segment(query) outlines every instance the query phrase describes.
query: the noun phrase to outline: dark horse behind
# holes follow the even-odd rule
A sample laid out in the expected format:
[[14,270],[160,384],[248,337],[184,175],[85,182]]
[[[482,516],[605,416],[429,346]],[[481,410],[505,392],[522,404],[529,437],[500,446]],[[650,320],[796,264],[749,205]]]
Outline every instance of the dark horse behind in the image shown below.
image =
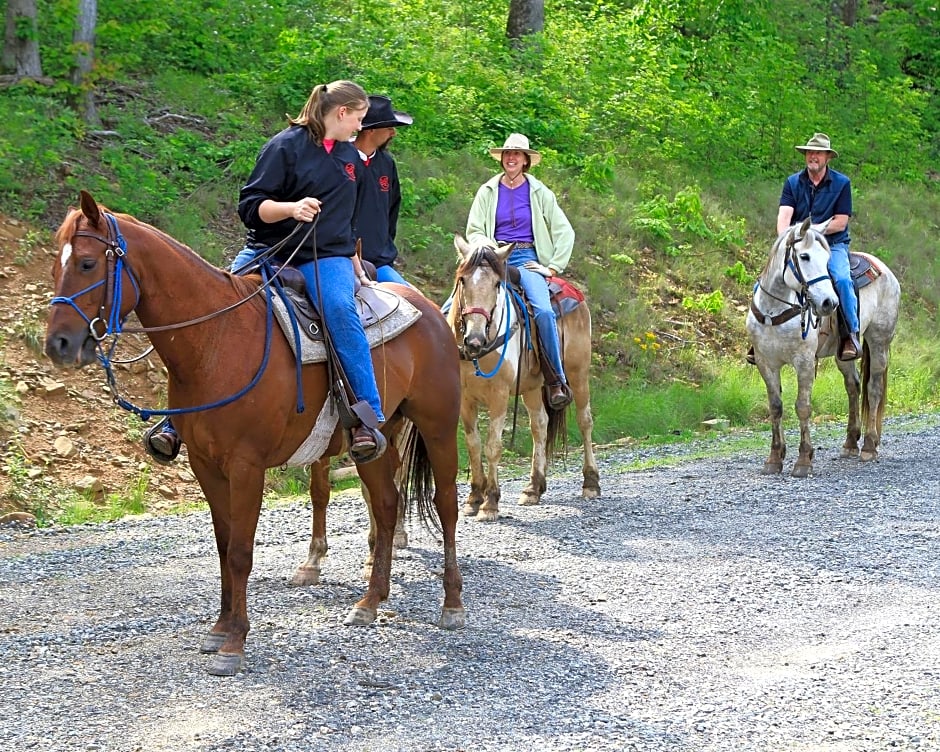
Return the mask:
[[[309,435],[329,393],[327,371],[323,363],[303,366],[301,395],[306,409],[299,413],[295,358],[285,338],[271,324],[270,304],[257,292],[259,278],[240,278],[216,268],[167,234],[130,216],[111,213],[82,190],[79,209],[71,209],[56,235],[58,253],[53,265],[54,301],[47,323],[46,352],[56,365],[82,367],[98,359],[107,364],[104,341],[120,335],[125,320],[134,310],[168,371],[168,406],[182,410],[173,420],[188,449],[188,458],[210,508],[220,564],[221,600],[218,618],[201,647],[212,655],[209,673],[232,676],[243,667],[245,642],[248,631],[247,590],[266,469],[282,465]],[[466,618],[461,599],[462,581],[456,558],[455,531],[458,516],[456,478],[458,464],[456,434],[460,400],[460,367],[454,337],[437,307],[414,290],[399,286],[394,289],[422,312],[416,324],[371,352],[387,420],[383,430],[391,438],[408,418],[419,434],[404,462],[411,467],[410,501],[429,511],[432,503],[443,533],[444,558],[442,628],[463,628]],[[397,464],[392,452],[357,469],[369,493],[376,528],[373,570],[365,593],[348,614],[346,624],[368,624],[376,618],[378,604],[389,596],[392,547],[399,495],[393,476]],[[342,430],[337,428],[324,455],[333,457],[344,449]]]

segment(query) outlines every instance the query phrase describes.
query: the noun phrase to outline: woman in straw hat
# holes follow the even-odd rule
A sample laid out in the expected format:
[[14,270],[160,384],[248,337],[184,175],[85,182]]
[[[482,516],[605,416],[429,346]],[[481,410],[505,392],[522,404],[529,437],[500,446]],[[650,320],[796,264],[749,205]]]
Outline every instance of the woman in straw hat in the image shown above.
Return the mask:
[[487,241],[493,239],[502,244],[515,244],[507,262],[520,269],[521,285],[528,300],[532,306],[543,354],[543,362],[551,373],[546,379],[549,405],[554,409],[563,409],[571,402],[571,394],[563,368],[554,312],[551,303],[547,280],[565,270],[570,258],[575,237],[573,228],[558,204],[555,194],[540,181],[527,173],[542,160],[539,152],[530,148],[528,137],[514,132],[508,136],[502,147],[491,149],[490,154],[501,163],[502,172],[489,180],[478,189],[470,210],[466,230],[466,237],[470,243]]

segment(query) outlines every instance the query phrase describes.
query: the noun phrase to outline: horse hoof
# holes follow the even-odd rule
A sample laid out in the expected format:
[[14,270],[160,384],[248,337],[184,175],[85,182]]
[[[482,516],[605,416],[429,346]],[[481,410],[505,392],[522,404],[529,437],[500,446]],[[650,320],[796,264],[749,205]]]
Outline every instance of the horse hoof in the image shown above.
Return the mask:
[[763,467],[762,471],[761,471],[763,475],[769,475],[778,474],[782,473],[783,468],[782,463],[776,463],[766,462]]
[[525,506],[529,506],[536,505],[540,503],[540,496],[535,494],[525,493],[520,495],[518,504]]
[[479,505],[471,503],[466,503],[462,508],[461,513],[466,517],[473,517],[477,515],[479,509]]
[[860,455],[860,461],[864,463],[864,462],[868,462],[873,461],[877,459],[877,451],[862,451]]
[[487,509],[481,508],[478,512],[475,519],[478,521],[490,522],[498,520],[499,516],[498,509]]
[[290,581],[290,586],[305,586],[318,585],[320,571],[319,567],[313,567],[301,566],[296,569]]
[[456,630],[465,628],[466,624],[466,614],[464,608],[448,608],[444,607],[442,611],[438,626],[443,629],[450,630]]
[[854,459],[859,457],[859,452],[858,448],[843,447],[840,453],[840,457],[844,459]]
[[223,653],[216,653],[210,660],[208,669],[209,675],[220,676],[235,676],[243,667],[243,656],[239,654]]
[[374,609],[370,609],[356,606],[352,608],[344,620],[344,625],[349,626],[364,626],[373,623],[377,616],[377,611]]
[[199,649],[201,653],[217,653],[226,640],[227,638],[227,634],[209,633],[204,639]]
[[582,489],[582,498],[586,500],[594,500],[600,497],[601,493],[600,488],[596,486],[584,486]]
[[812,466],[807,464],[806,465],[796,464],[793,468],[791,474],[792,477],[801,478],[806,478],[810,473]]

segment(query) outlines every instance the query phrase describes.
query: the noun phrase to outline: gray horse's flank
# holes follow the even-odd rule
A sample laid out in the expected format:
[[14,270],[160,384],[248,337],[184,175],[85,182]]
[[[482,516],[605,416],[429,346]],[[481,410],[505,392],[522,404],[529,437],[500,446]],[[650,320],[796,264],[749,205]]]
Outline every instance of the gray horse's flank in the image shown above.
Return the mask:
[[[781,473],[786,447],[782,426],[781,368],[789,363],[797,373],[797,397],[795,406],[800,426],[799,456],[792,470],[794,477],[805,477],[811,473],[814,450],[810,437],[811,395],[818,359],[836,355],[839,341],[835,312],[839,302],[827,271],[830,251],[823,235],[810,227],[810,219],[791,227],[778,237],[756,287],[746,322],[746,328],[754,350],[757,367],[766,385],[772,426],[771,450],[763,468],[763,474]],[[859,317],[862,342],[861,379],[855,361],[835,361],[842,374],[849,405],[846,437],[841,454],[845,458],[859,457],[863,462],[877,458],[887,391],[889,354],[899,315],[900,286],[896,277],[882,260],[859,253],[872,263],[874,280],[859,290]],[[863,445],[859,450],[862,422],[865,428]]]

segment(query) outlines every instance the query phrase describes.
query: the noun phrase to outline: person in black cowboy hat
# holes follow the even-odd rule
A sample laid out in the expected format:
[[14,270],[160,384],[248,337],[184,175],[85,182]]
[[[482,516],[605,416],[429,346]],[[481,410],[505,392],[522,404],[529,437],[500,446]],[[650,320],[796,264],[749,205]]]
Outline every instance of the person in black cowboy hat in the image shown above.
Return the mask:
[[355,142],[364,167],[360,189],[361,195],[356,226],[361,243],[362,258],[375,265],[378,282],[395,282],[406,285],[410,284],[393,268],[398,252],[395,242],[401,199],[401,190],[396,162],[386,149],[395,136],[398,128],[411,125],[414,119],[406,113],[394,110],[388,96],[369,95],[370,105]]

